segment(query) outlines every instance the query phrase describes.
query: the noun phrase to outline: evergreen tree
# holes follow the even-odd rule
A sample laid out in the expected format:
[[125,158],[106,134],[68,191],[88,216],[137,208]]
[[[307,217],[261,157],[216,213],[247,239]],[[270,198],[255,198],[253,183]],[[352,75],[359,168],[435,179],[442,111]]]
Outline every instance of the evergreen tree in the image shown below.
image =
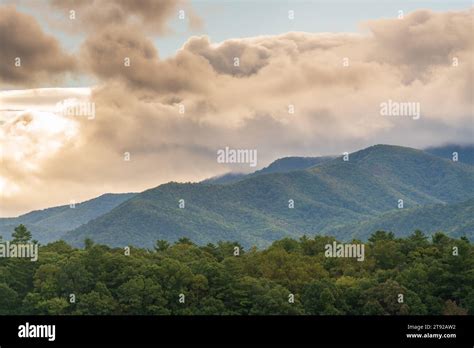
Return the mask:
[[21,224],[15,228],[13,233],[12,234],[12,240],[11,242],[15,244],[25,244],[31,241],[32,237],[32,235],[30,231],[22,224]]

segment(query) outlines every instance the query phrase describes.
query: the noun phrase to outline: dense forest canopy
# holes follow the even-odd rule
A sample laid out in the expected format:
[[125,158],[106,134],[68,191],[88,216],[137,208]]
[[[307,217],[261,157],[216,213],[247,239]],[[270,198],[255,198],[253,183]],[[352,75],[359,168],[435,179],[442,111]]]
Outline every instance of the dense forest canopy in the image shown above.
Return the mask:
[[[429,238],[419,230],[405,238],[397,238],[390,232],[378,231],[372,234],[365,245],[365,259],[361,262],[354,258],[325,257],[325,246],[334,242],[334,238],[329,236],[303,237],[298,240],[287,238],[276,241],[264,251],[253,248],[245,251],[238,243],[222,242],[200,246],[185,237],[173,244],[158,239],[154,249],[130,248],[112,248],[86,240],[84,249],[73,248],[62,240],[39,247],[38,262],[20,258],[0,258],[0,314],[98,315],[125,314],[152,315],[339,315],[474,314],[474,247],[467,238],[453,239],[439,232]],[[10,242],[31,242],[31,236],[25,228],[17,227]]]

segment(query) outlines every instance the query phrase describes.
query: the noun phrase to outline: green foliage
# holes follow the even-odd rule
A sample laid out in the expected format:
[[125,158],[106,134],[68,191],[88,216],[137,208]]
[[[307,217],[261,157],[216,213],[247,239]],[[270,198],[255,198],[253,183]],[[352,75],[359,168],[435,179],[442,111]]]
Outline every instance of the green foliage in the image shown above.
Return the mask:
[[31,232],[22,224],[21,224],[14,229],[14,233],[12,235],[12,243],[18,244],[27,243],[31,241],[32,237]]
[[166,251],[170,246],[170,244],[165,240],[157,240],[155,244],[155,251],[159,252],[160,251]]
[[440,230],[453,237],[460,237],[466,235],[473,239],[474,223],[474,199],[471,198],[465,201],[448,204],[437,204],[431,205],[410,207],[401,209],[394,209],[371,218],[360,222],[346,224],[333,229],[333,233],[338,237],[342,237],[346,235],[350,235],[365,239],[371,231],[382,229],[396,232],[398,236],[406,236],[416,229],[421,229],[430,235],[435,233]]
[[0,284],[0,305],[1,311],[0,309],[1,314],[15,314],[15,310],[18,304],[18,295],[15,290],[11,289],[7,284],[1,283]]
[[[112,248],[88,241],[86,249],[74,249],[62,241],[40,246],[38,262],[19,259],[0,259],[0,314],[77,315],[354,315],[397,315],[448,314],[453,315],[474,314],[474,248],[466,238],[454,239],[439,233],[428,239],[420,230],[405,238],[397,238],[391,233],[376,231],[365,246],[365,258],[363,262],[347,258],[328,258],[324,256],[325,244],[332,243],[335,238],[326,236],[303,237],[298,240],[286,238],[277,241],[263,251],[252,247],[244,251],[238,243],[222,242],[200,246],[183,237],[173,245],[159,240],[154,250],[132,248],[128,256],[122,248]],[[15,232],[18,240],[29,238],[22,227]],[[238,245],[241,254],[235,256],[234,249]],[[70,302],[72,294],[76,300]]]

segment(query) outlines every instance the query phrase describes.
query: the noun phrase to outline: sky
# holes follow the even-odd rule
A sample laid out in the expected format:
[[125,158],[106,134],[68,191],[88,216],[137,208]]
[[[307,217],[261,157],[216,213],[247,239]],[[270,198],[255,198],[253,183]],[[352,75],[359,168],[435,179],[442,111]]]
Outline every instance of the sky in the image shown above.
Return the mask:
[[[293,155],[310,156],[342,154],[380,143],[421,148],[449,143],[470,144],[474,136],[473,103],[473,11],[470,1],[219,1],[43,0],[0,0],[0,216],[15,216],[32,210],[87,200],[107,192],[138,192],[170,181],[193,182],[228,172],[247,172],[264,167],[277,158]],[[246,164],[217,163],[216,152],[227,147],[256,150],[259,155],[257,169]],[[420,115],[386,115],[381,112],[383,104],[419,106]]]

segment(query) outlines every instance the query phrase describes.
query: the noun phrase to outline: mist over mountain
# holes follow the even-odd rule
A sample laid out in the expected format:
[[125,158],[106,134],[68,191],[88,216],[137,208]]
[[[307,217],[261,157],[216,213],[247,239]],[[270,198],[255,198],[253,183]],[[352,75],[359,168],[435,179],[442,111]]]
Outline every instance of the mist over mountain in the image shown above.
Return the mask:
[[[235,240],[247,247],[252,245],[266,246],[273,241],[287,236],[296,237],[306,234],[329,234],[335,231],[343,231],[348,225],[361,223],[389,213],[388,218],[397,220],[392,214],[398,214],[400,199],[409,216],[411,209],[427,206],[466,203],[466,212],[470,211],[474,194],[474,166],[441,158],[423,151],[399,146],[376,145],[349,155],[349,161],[344,161],[342,157],[329,159],[309,168],[280,173],[273,173],[262,175],[250,175],[237,182],[224,185],[213,185],[198,183],[168,183],[140,193],[107,213],[68,233],[63,237],[67,241],[79,246],[86,237],[98,242],[114,246],[133,245],[151,247],[158,238],[174,241],[182,237],[187,237],[200,244],[225,240]],[[456,226],[464,223],[454,219],[444,228],[453,233],[460,234],[470,231]],[[349,239],[357,230],[340,232],[342,238]],[[425,211],[438,215],[442,209],[432,208]],[[433,219],[429,232],[435,229],[437,220]],[[180,200],[184,204],[184,208],[179,208]],[[295,208],[288,208],[293,200]]]
[[251,177],[259,175],[274,173],[283,173],[295,170],[306,169],[326,161],[335,157],[336,156],[312,157],[301,157],[294,156],[290,157],[285,157],[276,160],[266,167],[249,174],[239,173],[229,173],[204,180],[202,183],[213,184],[227,184],[236,182],[248,177]]

